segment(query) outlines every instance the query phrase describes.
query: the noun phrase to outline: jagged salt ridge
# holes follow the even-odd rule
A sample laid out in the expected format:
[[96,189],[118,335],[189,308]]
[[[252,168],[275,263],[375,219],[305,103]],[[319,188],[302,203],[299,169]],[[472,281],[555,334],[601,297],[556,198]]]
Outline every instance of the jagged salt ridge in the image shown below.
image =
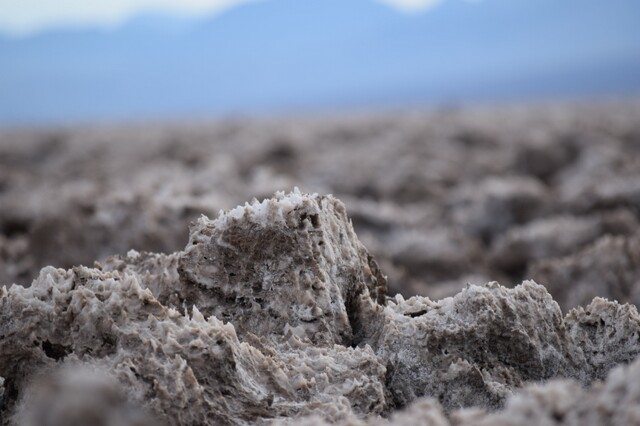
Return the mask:
[[[520,387],[557,378],[572,379],[583,385],[605,378],[615,365],[632,362],[640,351],[640,318],[635,307],[596,298],[588,307],[573,310],[566,317],[544,288],[530,280],[510,290],[495,283],[468,287],[455,296],[435,302],[425,297],[386,297],[386,279],[355,234],[342,203],[331,196],[295,192],[230,210],[212,221],[203,216],[192,225],[186,250],[168,255],[130,251],[126,257],[113,257],[93,268],[79,266],[69,270],[45,267],[30,287],[3,287],[0,297],[0,373],[2,388],[2,424],[38,424],[46,414],[49,424],[64,424],[79,405],[81,416],[113,416],[117,424],[265,424],[276,421],[376,422],[405,406],[443,422],[458,418],[471,423],[497,418],[502,414],[456,412],[459,408],[502,409],[508,401],[506,413],[536,390],[513,397]],[[571,399],[564,410],[569,413],[579,403]],[[90,372],[77,379],[68,369]],[[638,401],[630,386],[626,401]],[[597,388],[584,394],[597,399],[600,392]],[[610,419],[594,417],[594,425]],[[398,414],[395,423],[407,422]]]

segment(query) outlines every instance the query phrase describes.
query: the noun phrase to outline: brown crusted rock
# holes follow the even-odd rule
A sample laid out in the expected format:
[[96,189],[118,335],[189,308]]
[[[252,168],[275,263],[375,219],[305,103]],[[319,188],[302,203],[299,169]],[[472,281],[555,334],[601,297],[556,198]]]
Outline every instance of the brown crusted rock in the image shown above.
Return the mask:
[[97,265],[103,272],[117,272],[121,274],[130,274],[138,277],[142,286],[150,290],[154,296],[161,304],[181,311],[190,310],[197,300],[200,294],[199,289],[187,283],[182,282],[178,273],[178,268],[180,256],[180,252],[169,254],[164,254],[141,252],[134,250],[129,250],[125,256],[111,256],[102,263]]
[[376,309],[376,302],[384,302],[386,282],[375,262],[358,240],[349,221],[343,204],[330,196],[304,195],[297,191],[289,194],[277,193],[275,198],[242,206],[220,215],[215,221],[202,216],[192,227],[188,244],[180,260],[179,272],[182,279],[201,289],[203,298],[198,306],[204,313],[232,322],[240,334],[250,332],[257,335],[279,338],[288,330],[315,343],[352,345],[360,340],[360,323],[368,312]]
[[[507,399],[503,410],[493,412],[478,408],[458,410],[451,413],[447,419],[442,413],[442,407],[432,399],[420,399],[404,409],[393,414],[388,420],[372,419],[363,422],[355,417],[336,423],[341,426],[512,426],[544,425],[555,426],[624,426],[640,424],[640,413],[637,408],[640,404],[640,359],[631,364],[615,368],[609,373],[604,382],[598,382],[586,389],[573,380],[553,380],[543,384],[529,384]],[[294,423],[309,426],[327,426],[331,424],[319,417],[306,417]],[[294,424],[289,421],[276,424]]]
[[627,237],[619,236],[615,237],[607,236],[603,237],[590,246],[575,254],[565,258],[544,260],[534,264],[529,270],[528,275],[539,282],[545,285],[564,310],[589,303],[594,297],[599,296],[625,303],[640,304],[640,234]]
[[543,287],[531,282],[526,282],[510,290],[493,283],[483,287],[470,286],[454,297],[435,302],[418,297],[404,301],[400,298],[386,308],[380,340],[373,343],[379,355],[388,360],[389,378],[388,385],[395,405],[404,406],[422,395],[438,398],[446,410],[469,406],[500,407],[513,388],[528,380],[537,381],[564,374],[566,368],[564,327],[560,309]]
[[[44,269],[29,289],[13,285],[8,291],[4,289],[0,303],[0,356],[4,362],[0,364],[0,375],[4,376],[10,392],[5,401],[8,409],[20,398],[24,396],[25,388],[35,373],[55,367],[69,358],[90,362],[94,361],[107,362],[110,370],[114,367],[106,361],[121,356],[136,359],[149,368],[153,365],[152,340],[158,340],[157,320],[174,321],[181,317],[177,312],[166,309],[155,300],[149,291],[142,288],[135,276],[109,272],[105,273],[92,269],[78,267],[68,271],[49,267]],[[179,369],[165,369],[172,372],[173,381],[180,381]],[[137,395],[140,403],[144,393]]]
[[79,362],[110,373],[127,391],[132,402],[172,425],[217,424],[234,424],[277,417],[321,412],[327,419],[338,419],[363,413],[381,413],[385,410],[384,383],[385,369],[378,361],[371,348],[346,348],[342,346],[314,348],[290,333],[277,349],[265,346],[257,339],[254,346],[239,341],[232,324],[224,324],[213,316],[206,320],[195,307],[191,316],[183,315],[158,303],[149,290],[141,287],[136,276],[79,267],[71,271],[46,268],[28,289],[16,286],[4,291],[0,303],[0,358],[0,375],[6,378],[11,394],[5,410],[10,414],[18,399],[24,398],[27,386],[35,373],[54,369],[60,364]]
[[508,400],[503,411],[488,414],[481,411],[461,412],[452,416],[452,425],[459,426],[473,425],[478,426],[518,426],[525,425],[592,426],[624,426],[640,424],[640,413],[637,408],[640,404],[640,359],[630,365],[618,367],[611,371],[604,383],[599,383],[586,390],[573,381],[567,380],[556,380],[543,385],[530,385]]
[[493,282],[485,286],[470,286],[455,296],[436,302],[418,296],[405,301],[399,296],[385,308],[381,330],[372,343],[378,354],[388,362],[388,386],[394,405],[403,406],[422,396],[436,397],[447,411],[464,407],[477,406],[495,409],[501,407],[506,397],[526,382],[537,382],[556,377],[571,377],[586,383],[603,378],[609,370],[619,363],[628,363],[640,354],[640,319],[634,307],[596,299],[586,310],[574,311],[563,320],[559,307],[542,286],[529,281],[509,290]]
[[595,298],[589,306],[576,308],[569,312],[565,319],[567,331],[569,356],[573,361],[574,365],[579,367],[572,376],[584,383],[605,378],[608,372],[619,363],[630,363],[638,356],[640,345],[640,317],[635,306],[627,304],[622,305],[599,298]]
[[[498,409],[520,387],[554,378],[574,378],[585,385],[602,378],[617,364],[631,362],[640,352],[640,320],[634,307],[598,299],[563,318],[559,307],[543,287],[528,281],[510,290],[493,283],[482,286],[471,285],[453,297],[434,302],[424,297],[385,299],[384,277],[355,235],[341,203],[330,196],[304,195],[298,191],[222,213],[216,220],[202,218],[193,225],[186,251],[165,255],[131,251],[124,257],[112,257],[95,268],[77,267],[67,270],[46,267],[28,289],[17,285],[0,289],[0,377],[4,378],[0,426],[21,422],[32,407],[39,407],[39,395],[32,383],[39,377],[54,377],[59,369],[88,368],[116,381],[130,408],[175,425],[287,423],[307,415],[308,424],[328,422],[383,422],[392,408],[409,407],[410,411],[392,418],[391,422],[410,422],[410,417],[424,410],[425,425],[446,425],[448,415],[460,407],[479,407],[473,412],[485,419],[484,409]],[[87,394],[87,407],[124,407],[99,385],[93,388],[97,401]],[[49,398],[52,404],[66,410],[69,402],[62,396]],[[633,401],[633,389],[625,389],[631,394],[614,397]],[[414,406],[410,405],[422,396],[433,399]],[[78,387],[60,386],[74,393]]]
[[[626,366],[621,366],[612,370],[604,382],[598,382],[586,390],[573,380],[553,380],[543,384],[528,385],[508,398],[502,411],[492,412],[477,408],[453,411],[447,419],[442,413],[442,407],[433,399],[420,399],[404,409],[393,414],[388,420],[372,419],[363,421],[353,418],[336,423],[341,426],[476,426],[525,426],[532,425],[567,426],[624,426],[640,424],[640,415],[638,408],[640,401],[640,360]],[[309,426],[327,426],[331,424],[319,417],[306,417],[294,423]],[[294,424],[290,422],[281,422],[276,424]]]

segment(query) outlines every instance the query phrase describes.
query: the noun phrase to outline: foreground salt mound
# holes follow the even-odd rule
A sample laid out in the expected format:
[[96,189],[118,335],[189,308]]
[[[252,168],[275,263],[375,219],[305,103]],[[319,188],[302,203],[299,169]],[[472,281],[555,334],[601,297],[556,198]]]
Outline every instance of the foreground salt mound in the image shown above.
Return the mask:
[[[530,384],[508,399],[503,410],[492,412],[477,408],[460,410],[447,417],[438,402],[433,399],[425,398],[418,400],[405,409],[394,413],[387,419],[369,419],[365,422],[354,417],[336,424],[354,426],[411,426],[415,425],[434,426],[506,426],[539,425],[574,426],[593,425],[640,425],[640,359],[627,366],[620,366],[611,371],[606,381],[588,389],[571,380],[553,380],[544,384]],[[331,424],[321,417],[315,415],[299,419],[277,421],[277,425],[327,426]]]
[[15,398],[21,399],[25,388],[37,373],[65,366],[79,364],[111,373],[135,403],[171,424],[228,424],[320,410],[340,418],[352,413],[381,412],[384,407],[384,369],[370,348],[353,349],[342,346],[319,348],[308,345],[293,334],[277,348],[264,346],[257,340],[252,344],[240,341],[232,324],[224,324],[214,317],[204,318],[196,308],[185,314],[160,305],[148,289],[141,288],[137,276],[79,268],[69,271],[46,268],[30,288],[12,287],[2,298],[2,330],[0,375],[5,378],[5,407],[9,414]]
[[640,349],[640,318],[634,307],[596,298],[588,307],[572,311],[563,319],[560,309],[543,287],[532,282],[526,282],[510,290],[491,282],[485,286],[470,286],[454,297],[435,302],[419,297],[388,304],[382,317],[380,331],[370,340],[377,354],[387,361],[387,386],[394,406],[405,406],[418,397],[429,396],[437,398],[447,411],[460,407],[478,406],[494,409],[502,407],[505,399],[517,388],[530,381],[538,382],[557,377],[572,377],[584,384],[603,378],[614,365],[634,360]]
[[307,196],[295,192],[286,196],[281,192],[273,199],[236,208],[212,221],[202,216],[192,227],[188,244],[181,259],[179,270],[182,278],[200,289],[205,299],[199,308],[208,314],[233,323],[241,333],[249,332],[278,340],[289,331],[316,344],[325,343],[351,345],[358,331],[361,311],[377,302],[384,303],[386,283],[375,262],[358,240],[347,218],[344,206],[331,197]]
[[[459,408],[500,409],[521,386],[554,378],[571,378],[584,385],[605,377],[616,365],[633,361],[640,352],[640,318],[634,307],[596,298],[590,305],[570,312],[565,318],[544,287],[528,281],[510,290],[495,283],[468,287],[454,297],[435,302],[425,297],[387,298],[385,278],[354,233],[343,204],[331,196],[305,195],[297,191],[239,207],[212,220],[203,217],[193,224],[186,250],[169,255],[131,252],[125,257],[114,257],[94,268],[78,267],[68,270],[45,267],[30,287],[3,288],[0,300],[0,424],[39,424],[30,414],[54,407],[48,424],[65,424],[73,410],[64,394],[93,386],[110,401],[109,408],[135,414],[119,416],[121,424],[162,424],[176,425],[264,423],[302,418],[333,422],[361,420],[375,422],[393,411],[412,404],[421,397],[433,398],[428,404],[443,422]],[[56,378],[59,371],[80,368],[110,377],[114,384],[100,385]],[[99,413],[104,403],[99,396],[86,399],[87,413]],[[45,399],[38,393],[37,383],[50,381],[56,390]]]

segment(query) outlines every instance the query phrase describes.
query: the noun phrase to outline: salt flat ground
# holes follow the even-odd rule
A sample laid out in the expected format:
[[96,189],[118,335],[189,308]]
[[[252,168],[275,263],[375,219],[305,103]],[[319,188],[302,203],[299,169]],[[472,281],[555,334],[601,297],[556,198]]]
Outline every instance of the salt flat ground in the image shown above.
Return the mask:
[[546,286],[564,310],[589,303],[595,295],[639,305],[640,301],[640,102],[620,102],[432,109],[371,113],[347,113],[311,117],[234,119],[222,120],[0,130],[0,283],[29,285],[42,266],[90,265],[113,254],[125,254],[129,249],[169,253],[183,248],[187,242],[189,223],[202,214],[212,217],[250,199],[270,197],[275,191],[299,188],[304,192],[332,193],[344,202],[357,233],[389,278],[390,293],[417,294],[437,299],[456,293],[468,283],[480,284],[495,280],[509,287],[529,277]]

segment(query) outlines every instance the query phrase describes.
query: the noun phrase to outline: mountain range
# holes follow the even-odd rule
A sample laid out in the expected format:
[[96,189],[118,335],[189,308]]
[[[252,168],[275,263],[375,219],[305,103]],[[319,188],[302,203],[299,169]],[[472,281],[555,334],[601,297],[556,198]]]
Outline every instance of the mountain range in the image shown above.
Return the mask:
[[156,14],[139,15],[114,30],[86,29],[58,29],[23,38],[0,37],[0,121],[2,125],[150,119],[273,112],[311,111],[336,108],[426,105],[475,102],[520,101],[566,97],[626,96],[640,94],[640,2],[636,0],[447,0],[424,13],[406,14],[370,0],[272,0],[243,4],[211,18],[179,18]]

